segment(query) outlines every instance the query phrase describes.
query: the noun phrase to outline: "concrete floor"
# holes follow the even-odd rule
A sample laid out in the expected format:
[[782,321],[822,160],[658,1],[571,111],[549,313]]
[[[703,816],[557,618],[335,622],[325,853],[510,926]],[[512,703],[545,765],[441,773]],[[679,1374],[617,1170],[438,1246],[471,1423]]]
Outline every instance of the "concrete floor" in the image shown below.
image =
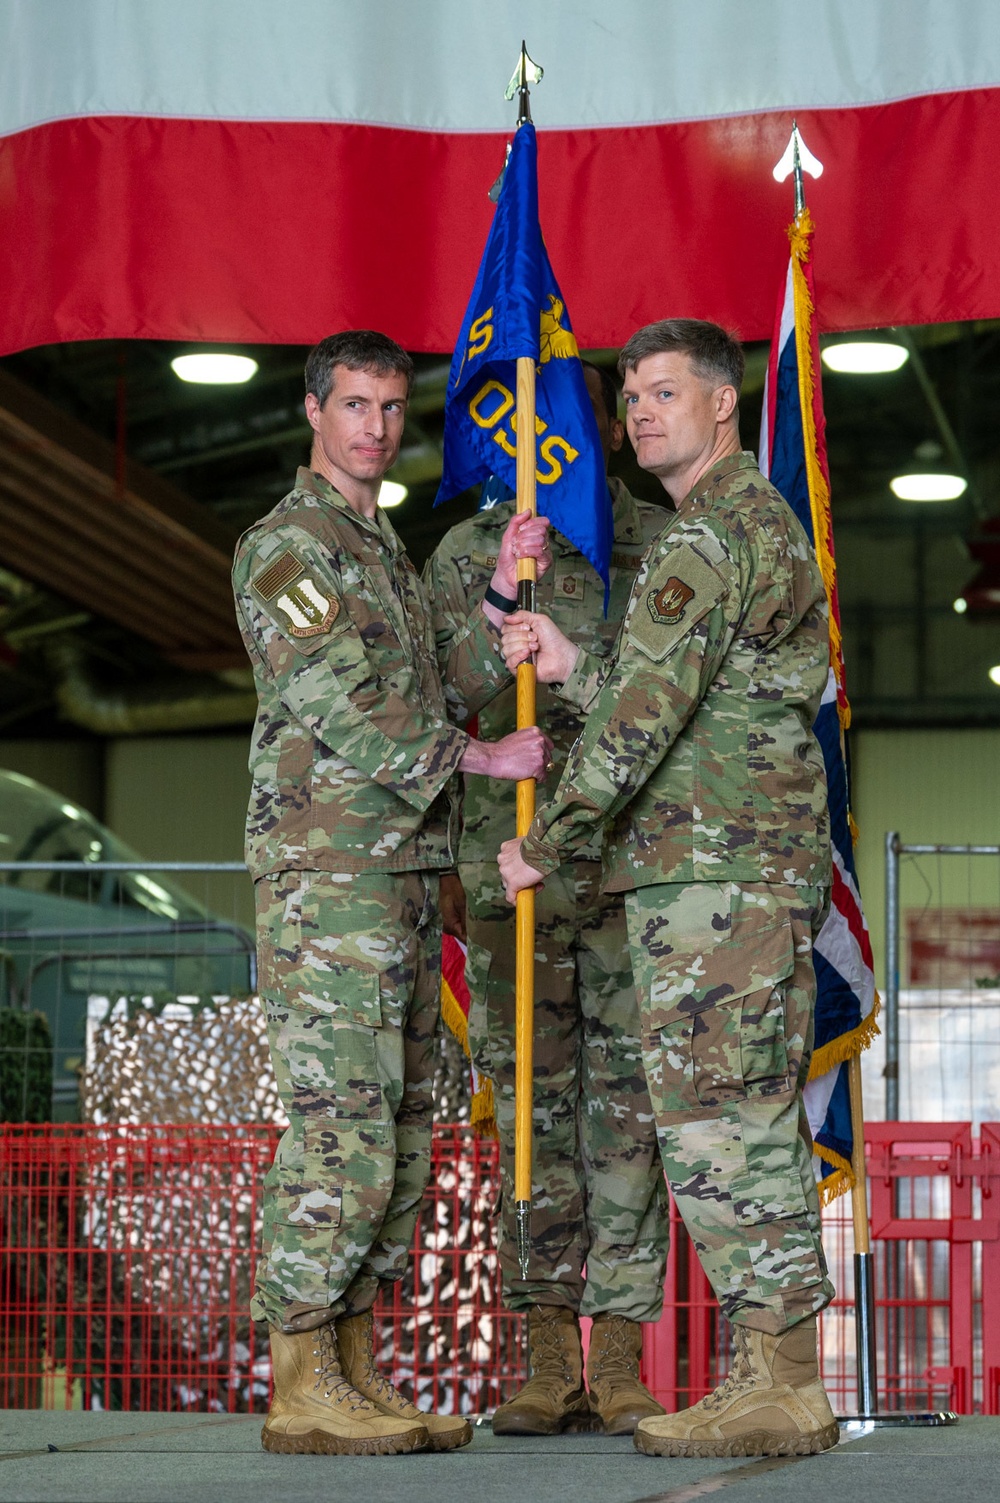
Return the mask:
[[477,1428],[472,1446],[458,1453],[394,1458],[271,1457],[259,1447],[260,1417],[157,1413],[7,1411],[0,1414],[0,1499],[18,1503],[296,1503],[565,1503],[688,1503],[721,1493],[725,1503],[887,1503],[998,1502],[1000,1498],[1000,1418],[965,1418],[956,1426],[925,1429],[843,1427],[840,1445],[818,1458],[745,1461],[693,1461],[647,1458],[635,1453],[631,1441],[584,1435],[545,1439],[494,1439],[488,1425]]

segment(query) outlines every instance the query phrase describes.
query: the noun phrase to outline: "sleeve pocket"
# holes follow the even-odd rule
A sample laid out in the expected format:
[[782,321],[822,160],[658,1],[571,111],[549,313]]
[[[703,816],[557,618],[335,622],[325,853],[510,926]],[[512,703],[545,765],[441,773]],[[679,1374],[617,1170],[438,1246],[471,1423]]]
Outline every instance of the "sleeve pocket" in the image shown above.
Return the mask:
[[627,639],[652,661],[661,663],[679,642],[688,636],[693,628],[715,605],[728,596],[729,591],[723,579],[691,546],[682,545],[669,549],[645,582],[635,603],[627,630]]

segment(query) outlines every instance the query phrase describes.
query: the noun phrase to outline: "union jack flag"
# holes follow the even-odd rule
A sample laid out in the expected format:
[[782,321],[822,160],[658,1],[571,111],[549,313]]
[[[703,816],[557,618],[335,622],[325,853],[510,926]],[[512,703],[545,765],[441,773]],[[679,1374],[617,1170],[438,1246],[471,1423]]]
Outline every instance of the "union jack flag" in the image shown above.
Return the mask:
[[812,541],[825,584],[830,608],[830,666],[827,687],[813,728],[823,751],[828,781],[833,859],[833,882],[830,914],[813,947],[817,984],[814,1049],[805,1100],[819,1165],[821,1196],[825,1203],[854,1186],[851,1164],[853,1141],[847,1061],[866,1047],[877,1032],[878,1001],[869,936],[857,882],[844,734],[851,720],[846,690],[833,537],[811,255],[813,224],[807,208],[802,210],[789,230],[791,255],[777,314],[765,386],[760,445],[760,468],[791,505]]

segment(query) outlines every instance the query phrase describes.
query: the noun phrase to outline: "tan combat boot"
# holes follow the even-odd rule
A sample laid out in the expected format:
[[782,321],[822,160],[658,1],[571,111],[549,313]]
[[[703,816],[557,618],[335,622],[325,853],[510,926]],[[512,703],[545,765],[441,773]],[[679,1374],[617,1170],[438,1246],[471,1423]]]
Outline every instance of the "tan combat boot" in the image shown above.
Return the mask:
[[262,1446],[273,1453],[311,1454],[385,1455],[418,1450],[428,1446],[428,1432],[422,1423],[387,1417],[350,1385],[342,1374],[333,1322],[310,1331],[289,1333],[273,1327],[269,1330],[275,1395],[262,1431]]
[[568,1308],[556,1306],[532,1306],[528,1313],[529,1366],[532,1376],[514,1397],[497,1408],[492,1421],[493,1433],[501,1435],[551,1435],[570,1429],[590,1429],[590,1412],[586,1391],[583,1384],[583,1360],[578,1316]]
[[609,1313],[595,1317],[593,1322],[586,1367],[590,1409],[607,1435],[632,1434],[640,1420],[663,1415],[665,1411],[639,1380],[639,1363],[642,1347],[642,1328],[640,1324],[621,1316]]
[[345,1377],[362,1396],[375,1406],[381,1414],[420,1424],[426,1428],[430,1449],[434,1451],[448,1451],[468,1444],[472,1438],[472,1431],[468,1422],[460,1416],[449,1416],[423,1412],[403,1397],[388,1379],[378,1372],[374,1360],[374,1331],[373,1316],[371,1310],[359,1315],[339,1318],[336,1323],[337,1341]]
[[720,1387],[693,1407],[676,1414],[640,1422],[635,1434],[635,1447],[646,1454],[700,1458],[815,1454],[836,1445],[840,1433],[818,1371],[816,1318],[812,1316],[776,1337],[741,1326],[735,1328],[736,1349],[732,1371]]

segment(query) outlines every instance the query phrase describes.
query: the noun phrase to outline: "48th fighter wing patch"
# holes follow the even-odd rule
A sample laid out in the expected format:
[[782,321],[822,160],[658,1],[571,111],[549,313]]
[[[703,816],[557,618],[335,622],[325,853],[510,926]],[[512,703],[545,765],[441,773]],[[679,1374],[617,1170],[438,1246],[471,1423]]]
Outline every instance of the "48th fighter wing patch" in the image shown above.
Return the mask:
[[284,617],[290,634],[298,638],[316,637],[329,630],[340,612],[340,602],[314,579],[308,569],[291,550],[287,550],[252,580],[252,588],[256,594]]

